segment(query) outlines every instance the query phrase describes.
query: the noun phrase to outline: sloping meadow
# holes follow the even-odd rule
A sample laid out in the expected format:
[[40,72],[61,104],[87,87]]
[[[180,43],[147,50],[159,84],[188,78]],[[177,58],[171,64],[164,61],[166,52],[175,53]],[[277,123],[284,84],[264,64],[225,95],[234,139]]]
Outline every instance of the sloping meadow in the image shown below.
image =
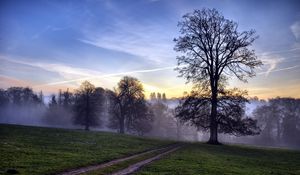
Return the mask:
[[48,128],[10,125],[6,125],[0,124],[0,174],[4,174],[9,170],[16,171],[21,174],[35,175],[40,174],[51,174],[78,167],[95,164],[126,156],[147,150],[163,146],[172,143],[172,141],[167,141],[150,139],[126,135],[117,134],[105,132],[88,132],[80,130],[75,130]]

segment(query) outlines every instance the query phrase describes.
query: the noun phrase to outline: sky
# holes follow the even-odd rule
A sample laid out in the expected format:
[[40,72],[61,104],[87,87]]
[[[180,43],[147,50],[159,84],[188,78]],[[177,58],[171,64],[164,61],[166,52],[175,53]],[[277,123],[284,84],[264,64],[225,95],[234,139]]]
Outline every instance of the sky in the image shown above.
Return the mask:
[[46,94],[57,93],[58,89],[66,90],[68,88],[72,90],[78,88],[83,81],[88,80],[96,86],[112,89],[117,86],[118,81],[125,75],[134,76],[142,82],[147,96],[152,92],[166,93],[168,97],[181,97],[184,91],[189,91],[193,85],[186,83],[185,79],[178,77],[178,72],[173,71],[177,64],[176,56],[181,54],[175,52],[173,39],[179,36],[179,29],[177,25],[184,14],[191,12],[195,9],[210,8],[215,8],[226,18],[239,23],[239,31],[254,29],[259,37],[254,43],[252,47],[259,59],[263,61],[264,65],[256,70],[258,76],[248,79],[248,83],[239,82],[235,77],[229,77],[229,87],[238,87],[249,91],[249,95],[265,99],[279,96],[300,98],[300,1],[226,0],[200,0],[194,1],[156,0],[39,0],[0,0],[0,88],[7,88],[13,86],[30,86],[36,91],[42,90]]

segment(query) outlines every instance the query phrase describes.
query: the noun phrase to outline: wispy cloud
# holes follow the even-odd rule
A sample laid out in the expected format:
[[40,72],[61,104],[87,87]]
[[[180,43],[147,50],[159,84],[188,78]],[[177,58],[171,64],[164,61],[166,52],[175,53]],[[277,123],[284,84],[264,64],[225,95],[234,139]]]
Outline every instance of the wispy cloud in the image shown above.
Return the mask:
[[33,88],[33,90],[37,92],[39,91],[43,91],[46,95],[49,94],[56,92],[60,89],[66,90],[67,89],[71,90],[69,91],[73,91],[73,89],[77,87],[75,87],[68,85],[50,86],[41,88],[37,87],[35,87],[33,82],[23,80],[12,77],[1,75],[0,76],[0,87],[3,88],[7,88],[15,86],[29,87]]
[[259,75],[270,74],[268,73],[275,72],[284,71],[294,69],[300,67],[300,65],[294,65],[296,66],[285,67],[287,68],[274,69],[263,72],[256,73]]
[[300,39],[300,21],[297,21],[291,25],[290,28],[293,34],[297,40]]
[[297,46],[294,47],[290,49],[280,50],[276,50],[260,53],[259,53],[256,55],[260,57],[262,56],[266,56],[282,53],[288,53],[300,50],[300,45],[299,47]]
[[128,71],[121,72],[115,73],[104,73],[99,71],[88,69],[79,68],[58,63],[33,62],[33,61],[28,60],[24,60],[8,59],[4,57],[0,57],[0,59],[14,63],[40,68],[44,70],[57,73],[62,76],[64,80],[45,83],[43,84],[35,85],[35,87],[49,86],[54,85],[73,83],[74,82],[78,84],[85,80],[98,79],[108,78],[121,76],[128,75],[132,75],[140,73],[146,73],[162,71],[167,70],[172,70],[178,66],[176,66],[158,67],[150,69],[144,69]]
[[173,51],[173,46],[174,44],[172,40],[175,35],[173,31],[166,30],[166,28],[160,25],[149,22],[146,22],[142,24],[135,21],[132,21],[122,16],[119,16],[120,18],[117,23],[111,24],[113,26],[106,26],[107,30],[103,30],[103,31],[87,29],[82,29],[84,36],[83,38],[78,38],[78,40],[86,44],[92,45],[98,47],[128,53],[132,55],[135,55],[143,59],[159,64],[163,63],[169,60],[175,60],[175,54]]
[[264,55],[263,53],[262,56],[259,58],[262,60],[263,64],[267,66],[267,71],[266,71],[263,73],[267,76],[276,68],[279,63],[280,63],[285,59],[282,57],[280,57],[276,55],[271,56],[268,54]]
[[92,75],[85,77],[76,79],[72,79],[63,81],[54,82],[38,85],[39,86],[47,86],[52,85],[63,84],[68,83],[81,81],[93,79],[98,79],[112,77],[125,75],[129,75],[139,73],[144,73],[155,72],[160,71],[173,69],[177,67],[178,66],[172,66],[168,67],[164,67],[151,69],[137,70],[125,72],[113,73],[109,74],[105,74],[94,76],[96,75],[90,76]]
[[54,72],[59,74],[60,75],[64,78],[67,79],[85,76],[88,76],[95,75],[93,76],[102,75],[102,72],[96,71],[95,70],[79,68],[62,64],[60,63],[53,63],[41,62],[37,62],[27,59],[17,59],[9,58],[2,56],[0,56],[0,60],[6,61],[19,64],[30,66],[42,69],[46,71]]
[[36,33],[32,36],[32,39],[37,39],[42,35],[49,31],[58,31],[63,30],[69,27],[57,27],[49,25],[47,26],[43,29],[40,31]]

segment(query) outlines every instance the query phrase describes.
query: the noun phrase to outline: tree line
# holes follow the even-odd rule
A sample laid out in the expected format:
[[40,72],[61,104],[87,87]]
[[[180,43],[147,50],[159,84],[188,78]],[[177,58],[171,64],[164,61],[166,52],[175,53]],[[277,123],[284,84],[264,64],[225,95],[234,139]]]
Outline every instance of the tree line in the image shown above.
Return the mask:
[[[59,90],[58,94],[52,94],[49,99],[48,103],[44,104],[44,97],[42,92],[36,94],[30,87],[11,87],[5,90],[0,88],[0,120],[12,114],[6,111],[9,108],[15,111],[19,110],[18,106],[23,106],[27,110],[37,110],[38,107],[44,109],[43,115],[37,116],[44,124],[54,126],[63,126],[80,125],[86,130],[90,130],[91,127],[100,127],[104,126],[122,133],[128,133],[142,135],[151,131],[153,127],[159,128],[160,127],[165,129],[172,126],[173,119],[171,115],[167,115],[170,110],[166,103],[166,96],[164,92],[162,96],[157,93],[153,92],[150,97],[153,97],[153,94],[157,94],[157,98],[147,101],[145,97],[144,90],[141,82],[137,79],[133,77],[125,76],[119,82],[116,88],[112,90],[96,87],[88,81],[83,82],[80,87],[72,92],[68,89],[65,91]],[[159,133],[152,131],[153,135],[159,136],[162,130],[159,130]],[[21,119],[23,117],[24,111],[17,116]],[[170,132],[163,134],[167,137],[170,136]],[[104,118],[108,118],[108,122],[103,121]],[[168,120],[172,122],[165,122]]]
[[119,82],[116,88],[112,90],[101,88],[103,87],[96,87],[88,81],[83,82],[78,89],[77,89],[72,93],[68,91],[63,92],[59,92],[58,96],[52,95],[49,105],[48,116],[49,121],[52,117],[62,113],[62,111],[67,111],[66,113],[72,114],[72,119],[74,124],[83,126],[85,130],[90,130],[90,127],[97,126],[101,126],[104,122],[100,120],[107,114],[109,117],[109,122],[108,127],[116,130],[120,133],[136,133],[141,135],[150,130],[151,128],[150,122],[153,118],[152,111],[149,110],[149,104],[146,102],[143,87],[140,81],[133,77],[125,76]]
[[[48,104],[44,104],[44,96],[42,92],[36,93],[27,87],[11,87],[5,90],[0,88],[0,118],[11,114],[5,113],[4,109],[8,107],[16,112],[20,109],[27,109],[17,113],[18,117],[22,117],[27,110],[35,111],[39,108],[46,108],[45,112],[41,117],[46,124],[53,125],[78,125],[83,126],[83,129],[88,130],[92,127],[103,127],[103,125],[120,133],[127,133],[141,135],[147,135],[157,137],[171,138],[181,140],[197,139],[197,132],[200,131],[206,132],[209,128],[209,119],[210,115],[209,110],[209,92],[198,94],[198,90],[186,95],[179,100],[173,101],[177,104],[177,108],[170,108],[169,104],[172,100],[165,98],[153,98],[154,92],[150,94],[150,99],[146,100],[143,91],[142,85],[136,78],[130,77],[123,77],[116,88],[112,90],[96,87],[87,81],[83,82],[79,88],[73,92],[59,90],[58,95],[52,94]],[[221,103],[219,107],[220,111],[217,120],[220,126],[219,133],[228,134],[239,136],[259,134],[258,136],[244,140],[247,143],[267,145],[291,146],[300,144],[300,139],[296,136],[300,134],[300,100],[293,98],[281,98],[279,97],[267,100],[251,99],[245,97],[246,92],[236,89],[232,89],[222,93],[219,98]],[[256,104],[256,108],[246,117],[246,107],[247,103]],[[108,117],[108,122],[103,121],[105,117]],[[194,126],[195,130],[188,126]],[[233,141],[239,141],[237,138]]]
[[270,145],[300,145],[300,140],[299,136],[300,132],[300,99],[290,98],[282,98],[278,97],[269,100],[256,108],[253,112],[254,119],[257,119],[262,131],[260,135],[256,140],[257,143],[266,143]]

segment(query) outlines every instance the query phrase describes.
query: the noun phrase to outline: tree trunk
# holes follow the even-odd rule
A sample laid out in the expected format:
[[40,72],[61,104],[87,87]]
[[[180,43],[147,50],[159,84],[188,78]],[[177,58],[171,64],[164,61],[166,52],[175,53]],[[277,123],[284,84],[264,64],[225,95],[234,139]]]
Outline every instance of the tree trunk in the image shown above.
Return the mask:
[[119,122],[120,122],[120,133],[123,134],[125,133],[125,126],[124,117],[122,116]]
[[177,140],[181,140],[181,125],[179,120],[178,119],[176,123],[177,127]]
[[119,106],[120,114],[118,118],[119,122],[119,133],[124,134],[125,132],[125,120],[123,107],[119,101],[119,105],[118,103]]
[[281,141],[281,136],[280,138],[281,135],[280,122],[278,118],[277,119],[277,142],[280,143]]
[[212,109],[211,107],[210,125],[210,137],[208,143],[211,144],[221,144],[218,141],[218,132],[217,115],[217,87],[213,87],[212,89],[211,100]]
[[121,109],[120,114],[121,114],[119,122],[120,126],[120,133],[123,134],[125,133],[125,119],[123,109]]
[[85,123],[85,130],[88,131],[89,131],[90,120],[89,119],[90,115],[89,117],[89,96],[87,92],[86,94],[86,108]]

